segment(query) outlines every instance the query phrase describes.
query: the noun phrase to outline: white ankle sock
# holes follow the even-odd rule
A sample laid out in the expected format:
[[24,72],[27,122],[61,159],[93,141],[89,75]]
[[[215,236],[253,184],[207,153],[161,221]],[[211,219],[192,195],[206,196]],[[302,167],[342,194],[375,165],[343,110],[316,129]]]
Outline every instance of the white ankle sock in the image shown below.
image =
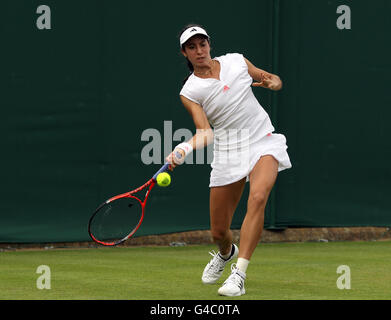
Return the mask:
[[236,267],[241,271],[244,273],[246,273],[247,268],[250,261],[246,259],[242,258],[238,258],[237,260]]

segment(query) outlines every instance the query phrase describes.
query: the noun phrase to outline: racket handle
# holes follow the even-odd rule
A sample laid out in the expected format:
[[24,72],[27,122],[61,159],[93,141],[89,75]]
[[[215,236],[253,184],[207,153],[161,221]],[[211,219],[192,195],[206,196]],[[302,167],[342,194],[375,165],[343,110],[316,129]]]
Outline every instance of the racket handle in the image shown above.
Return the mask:
[[[153,179],[155,182],[157,177],[160,173],[165,172],[169,169],[170,163],[166,162],[155,174],[152,179]],[[182,157],[182,156],[179,152],[175,152],[177,153],[175,154],[178,159],[181,159]]]

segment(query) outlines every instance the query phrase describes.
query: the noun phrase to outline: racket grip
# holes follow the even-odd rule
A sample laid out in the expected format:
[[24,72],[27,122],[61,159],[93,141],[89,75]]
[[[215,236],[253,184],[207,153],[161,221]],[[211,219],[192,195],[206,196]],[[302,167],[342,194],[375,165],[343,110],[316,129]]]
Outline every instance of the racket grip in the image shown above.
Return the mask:
[[[155,174],[152,179],[153,179],[155,182],[157,177],[160,173],[165,172],[169,169],[170,163],[166,162]],[[175,154],[178,159],[181,159],[182,157],[182,155],[178,152],[175,153]]]

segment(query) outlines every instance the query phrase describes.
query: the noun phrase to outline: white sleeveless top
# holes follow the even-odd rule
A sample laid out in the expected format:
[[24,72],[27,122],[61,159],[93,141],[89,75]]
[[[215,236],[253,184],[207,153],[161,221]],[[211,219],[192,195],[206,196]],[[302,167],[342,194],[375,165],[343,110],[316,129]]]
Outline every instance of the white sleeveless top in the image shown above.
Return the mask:
[[215,58],[220,64],[220,80],[211,78],[203,79],[191,74],[180,92],[181,95],[201,106],[214,130],[214,158],[212,163],[211,182],[210,186],[224,185],[237,181],[248,175],[259,158],[259,149],[262,138],[273,132],[274,128],[268,115],[254,96],[251,86],[253,80],[249,74],[247,65],[242,54],[232,53]]

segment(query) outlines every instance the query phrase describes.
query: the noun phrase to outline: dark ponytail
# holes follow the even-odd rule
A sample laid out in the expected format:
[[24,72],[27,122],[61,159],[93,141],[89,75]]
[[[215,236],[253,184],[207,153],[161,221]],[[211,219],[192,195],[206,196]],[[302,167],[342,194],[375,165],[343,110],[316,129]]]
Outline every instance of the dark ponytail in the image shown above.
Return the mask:
[[[190,76],[194,71],[194,68],[191,62],[186,58],[187,64],[189,70],[189,74],[183,81],[183,85],[184,85]],[[192,27],[199,27],[205,29],[204,27],[198,24],[189,24],[185,26],[181,31],[178,38],[180,38],[183,32],[189,28]],[[182,46],[182,50],[184,50],[184,43]],[[209,39],[208,40],[209,42]]]

